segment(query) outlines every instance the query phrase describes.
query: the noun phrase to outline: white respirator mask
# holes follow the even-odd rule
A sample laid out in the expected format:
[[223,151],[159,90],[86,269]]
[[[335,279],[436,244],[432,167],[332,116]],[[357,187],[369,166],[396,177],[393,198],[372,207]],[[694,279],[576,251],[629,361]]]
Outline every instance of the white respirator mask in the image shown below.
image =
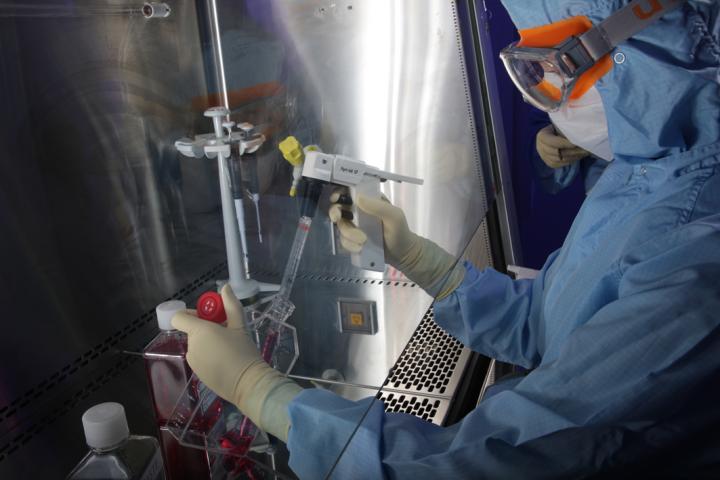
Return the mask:
[[558,130],[573,144],[608,162],[613,160],[613,155],[610,147],[606,115],[602,100],[597,88],[593,86],[581,97],[570,102],[557,111],[549,113],[549,117]]

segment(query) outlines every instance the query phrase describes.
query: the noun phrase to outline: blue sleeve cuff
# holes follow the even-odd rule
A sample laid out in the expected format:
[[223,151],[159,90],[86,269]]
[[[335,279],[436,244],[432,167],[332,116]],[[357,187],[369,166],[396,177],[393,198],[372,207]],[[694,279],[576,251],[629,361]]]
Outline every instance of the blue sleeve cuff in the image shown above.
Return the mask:
[[467,345],[470,343],[463,333],[465,329],[465,323],[462,317],[462,309],[459,303],[460,299],[466,297],[468,293],[477,287],[478,282],[481,282],[485,273],[485,269],[481,272],[468,261],[464,261],[465,273],[464,279],[458,287],[449,295],[441,300],[436,301],[434,304],[435,321],[447,332]]
[[536,280],[515,280],[491,268],[479,271],[466,261],[466,274],[460,285],[447,297],[435,303],[435,321],[447,332],[469,348],[484,355],[528,368],[536,365],[540,359],[537,344],[537,329],[535,323],[540,302],[537,298],[533,299],[535,290],[542,291],[542,281],[539,282],[539,289],[534,288]]

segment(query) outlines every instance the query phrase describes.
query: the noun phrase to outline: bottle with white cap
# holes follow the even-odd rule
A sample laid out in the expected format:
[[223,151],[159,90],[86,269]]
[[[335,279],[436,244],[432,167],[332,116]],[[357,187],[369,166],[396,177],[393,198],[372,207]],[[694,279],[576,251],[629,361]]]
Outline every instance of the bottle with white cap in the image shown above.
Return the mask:
[[112,402],[98,404],[88,410],[81,416],[87,444],[91,450],[73,470],[68,476],[67,480],[94,479],[165,480],[164,468],[158,442],[154,437],[130,435],[124,408],[121,404]]
[[156,308],[157,321],[160,332],[143,350],[143,354],[151,397],[159,425],[164,425],[170,419],[177,400],[183,392],[191,376],[192,372],[185,359],[187,351],[187,335],[172,328],[171,321],[176,312],[186,310],[186,304],[178,299],[160,303]]
[[162,450],[166,466],[166,473],[169,480],[206,480],[210,478],[210,459],[207,452],[182,446],[172,434],[167,425],[176,405],[183,394],[192,376],[192,371],[186,361],[187,345],[187,334],[174,330],[171,324],[172,317],[178,312],[186,309],[186,305],[183,301],[173,300],[159,304],[156,308],[157,321],[160,332],[143,350],[143,354],[151,399],[153,403]]

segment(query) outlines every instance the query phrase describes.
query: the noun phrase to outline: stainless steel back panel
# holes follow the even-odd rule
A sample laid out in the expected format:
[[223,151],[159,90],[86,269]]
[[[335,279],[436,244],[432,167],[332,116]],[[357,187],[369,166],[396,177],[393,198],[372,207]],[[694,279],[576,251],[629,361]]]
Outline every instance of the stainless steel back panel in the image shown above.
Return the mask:
[[[4,335],[0,363],[14,367],[3,369],[0,405],[12,400],[97,343],[224,258],[218,224],[215,195],[209,196],[206,206],[201,204],[208,186],[183,181],[182,171],[171,145],[176,136],[194,127],[190,98],[205,91],[194,6],[178,4],[173,16],[160,22],[147,22],[140,16],[99,15],[88,17],[2,19],[2,80],[12,88],[2,89],[2,188],[2,283],[0,298],[14,324]],[[201,165],[195,177],[212,174]],[[181,38],[194,39],[180,50]]]
[[224,274],[224,253],[215,174],[211,165],[180,165],[172,146],[176,138],[194,130],[196,116],[191,99],[207,93],[195,2],[172,2],[173,13],[169,18],[147,21],[139,14],[140,1],[128,8],[128,2],[0,2],[0,301],[5,309],[0,348],[0,478],[62,478],[85,452],[79,415],[93,402],[115,400],[125,404],[133,431],[152,434],[154,427],[141,367],[118,350],[139,350],[156,331],[154,305],[171,296],[190,300]]
[[[277,176],[277,169],[287,168],[281,159],[275,169],[267,166],[279,159],[273,147],[287,134],[296,134],[304,144],[316,143],[325,151],[359,158],[376,167],[425,179],[423,186],[387,182],[382,189],[392,202],[404,209],[411,228],[459,257],[484,217],[489,200],[484,176],[489,158],[481,158],[454,1],[420,2],[409,0],[363,0],[359,1],[293,0],[236,1],[217,0],[228,97],[237,122],[246,119],[276,133],[260,155],[261,185],[268,186],[261,201],[264,244],[250,234],[251,270],[273,274],[262,279],[279,279],[294,232],[297,205],[285,195],[290,185],[287,176]],[[339,369],[347,382],[380,387],[432,300],[418,288],[404,288],[405,278],[391,267],[384,275],[360,270],[351,265],[349,255],[333,248],[333,229],[325,215],[319,214],[315,220],[301,267],[302,276],[292,297],[298,308],[291,322],[298,328],[301,351],[295,374],[318,377],[327,369]],[[355,335],[337,331],[336,299],[341,296],[376,301],[379,329],[377,335]],[[276,100],[288,113],[280,124],[259,111],[258,105],[233,105],[232,99],[247,91],[247,65],[251,60],[258,81],[282,83],[284,93]],[[327,209],[327,191],[320,205],[321,213]],[[381,287],[363,280],[391,281]],[[278,65],[289,65],[284,71]]]

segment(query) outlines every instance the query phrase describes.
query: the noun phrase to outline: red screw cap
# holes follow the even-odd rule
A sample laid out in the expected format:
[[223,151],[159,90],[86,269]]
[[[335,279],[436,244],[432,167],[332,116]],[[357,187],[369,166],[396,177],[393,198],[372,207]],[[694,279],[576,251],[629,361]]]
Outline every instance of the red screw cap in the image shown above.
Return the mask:
[[216,323],[222,323],[227,320],[221,295],[213,291],[209,291],[202,294],[198,300],[197,305],[197,309],[198,317],[202,319]]

